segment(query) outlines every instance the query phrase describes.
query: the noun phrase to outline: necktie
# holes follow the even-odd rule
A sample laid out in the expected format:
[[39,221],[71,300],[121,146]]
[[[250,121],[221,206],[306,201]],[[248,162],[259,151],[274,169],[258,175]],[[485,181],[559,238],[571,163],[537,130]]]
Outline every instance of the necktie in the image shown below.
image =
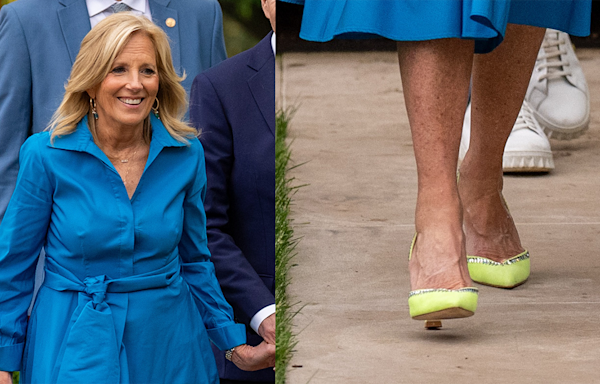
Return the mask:
[[126,11],[130,11],[133,9],[127,5],[121,2],[118,2],[110,6],[110,7],[113,11],[115,13]]

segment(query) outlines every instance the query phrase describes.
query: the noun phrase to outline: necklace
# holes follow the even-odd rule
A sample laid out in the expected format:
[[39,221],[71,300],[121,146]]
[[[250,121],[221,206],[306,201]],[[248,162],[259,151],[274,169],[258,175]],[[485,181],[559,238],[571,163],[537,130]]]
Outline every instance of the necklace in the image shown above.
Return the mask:
[[123,182],[126,187],[128,182],[128,177],[131,166],[130,165],[130,159],[132,163],[136,159],[136,155],[140,147],[141,146],[137,146],[136,148],[129,158],[121,158],[117,157],[107,156],[111,162],[118,161],[123,164],[126,164],[125,177],[124,175]]
[[[120,159],[121,163],[127,163],[127,168],[125,176],[124,185],[127,186],[129,170],[130,170],[129,159]],[[134,160],[138,149],[136,149],[133,153],[131,157],[132,160]]]

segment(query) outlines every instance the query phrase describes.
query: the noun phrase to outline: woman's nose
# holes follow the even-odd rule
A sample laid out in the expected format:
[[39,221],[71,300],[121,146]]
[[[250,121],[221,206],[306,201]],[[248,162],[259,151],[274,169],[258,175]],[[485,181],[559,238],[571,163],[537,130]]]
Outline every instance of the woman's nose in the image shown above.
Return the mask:
[[135,90],[133,91],[138,91],[142,89],[143,85],[141,81],[140,75],[136,73],[133,73],[130,78],[127,84],[128,89]]

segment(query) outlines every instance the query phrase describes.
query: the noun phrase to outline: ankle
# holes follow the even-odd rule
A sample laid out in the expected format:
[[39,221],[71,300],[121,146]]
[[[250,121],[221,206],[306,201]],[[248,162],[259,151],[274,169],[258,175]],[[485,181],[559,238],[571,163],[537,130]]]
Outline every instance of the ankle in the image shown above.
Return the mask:
[[460,199],[457,188],[450,191],[436,190],[419,191],[417,201],[415,215],[415,223],[417,230],[428,227],[432,223],[444,224],[448,225],[462,222],[462,208]]
[[489,210],[490,205],[497,206],[504,205],[502,196],[503,184],[502,175],[497,176],[489,175],[482,177],[473,177],[470,173],[463,174],[461,170],[458,187],[461,203],[465,212],[474,210],[480,213],[480,209]]
[[418,233],[409,263],[411,290],[436,288],[457,289],[467,287],[472,285],[466,265],[465,244],[464,236],[461,229],[451,228],[432,227]]
[[477,164],[470,162],[465,159],[461,165],[458,173],[459,177],[458,184],[459,188],[466,185],[472,188],[483,189],[495,188],[502,189],[503,181],[503,172],[501,166],[490,168],[491,167],[482,168],[481,163]]

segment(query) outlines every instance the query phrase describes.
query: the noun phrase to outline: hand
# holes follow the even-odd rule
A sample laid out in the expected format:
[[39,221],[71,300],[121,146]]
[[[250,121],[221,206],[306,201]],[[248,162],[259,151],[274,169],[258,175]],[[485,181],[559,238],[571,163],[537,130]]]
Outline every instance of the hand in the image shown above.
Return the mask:
[[264,319],[259,326],[258,330],[258,334],[268,343],[274,345],[276,344],[276,321],[275,312],[273,314]]
[[10,372],[0,371],[0,384],[12,384],[12,373]]
[[256,347],[254,347],[244,344],[236,347],[232,355],[232,362],[239,368],[246,371],[254,371],[275,366],[275,351],[276,349],[274,344],[269,344],[264,341]]

